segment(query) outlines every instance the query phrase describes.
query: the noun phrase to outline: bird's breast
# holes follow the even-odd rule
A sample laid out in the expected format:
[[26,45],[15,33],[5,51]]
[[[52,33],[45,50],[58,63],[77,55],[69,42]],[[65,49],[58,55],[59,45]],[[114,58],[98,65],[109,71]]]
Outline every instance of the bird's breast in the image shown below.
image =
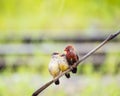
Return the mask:
[[69,67],[70,66],[66,63],[60,63],[60,70],[62,71],[66,71]]
[[49,70],[50,74],[54,77],[58,76],[60,72],[59,66],[57,62],[53,60],[53,61],[50,62],[49,66]]

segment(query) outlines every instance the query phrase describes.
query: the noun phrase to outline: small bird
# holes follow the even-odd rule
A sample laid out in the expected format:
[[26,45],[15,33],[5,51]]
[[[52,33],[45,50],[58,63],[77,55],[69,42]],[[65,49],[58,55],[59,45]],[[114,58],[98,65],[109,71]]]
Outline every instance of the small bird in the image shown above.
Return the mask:
[[[58,61],[60,56],[58,52],[57,54],[56,52],[52,54],[52,57],[49,64],[48,68],[50,73],[53,77],[54,78],[60,74],[59,62]],[[55,81],[55,83],[57,86],[60,82],[59,81],[59,79]]]
[[[72,45],[68,45],[64,50],[66,53],[66,60],[67,58],[68,63],[70,66],[77,62],[79,59],[79,57],[76,50]],[[73,68],[72,71],[71,69],[72,73],[76,73],[77,71],[77,67]]]
[[[67,61],[66,56],[65,54],[61,54],[60,56],[59,63],[59,67],[62,72],[67,71],[65,70],[69,69],[69,65]],[[66,73],[65,76],[68,78],[70,78],[70,73]]]

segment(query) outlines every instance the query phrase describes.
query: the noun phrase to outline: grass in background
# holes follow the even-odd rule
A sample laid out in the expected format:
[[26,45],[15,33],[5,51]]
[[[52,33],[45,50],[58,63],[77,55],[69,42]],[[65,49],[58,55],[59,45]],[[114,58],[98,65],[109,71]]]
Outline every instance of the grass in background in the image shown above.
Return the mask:
[[[117,68],[117,66],[114,66],[118,63],[115,61],[118,61],[119,53],[114,54],[110,53],[108,53],[107,56],[105,63],[106,64],[103,64],[100,70],[101,71],[96,72],[93,67],[92,64],[92,63],[85,64],[81,70],[81,66],[82,65],[78,66],[78,73],[74,76],[73,74],[72,77],[69,81],[68,79],[61,81],[61,85],[59,86],[54,86],[54,84],[47,89],[42,93],[41,92],[41,96],[52,96],[53,94],[57,96],[80,96],[80,95],[83,96],[106,96],[106,95],[111,96],[119,96],[120,94],[119,89],[120,91],[119,82],[119,76],[120,74],[115,72],[115,71]],[[25,65],[19,66],[16,70],[17,71],[13,71],[14,69],[11,67],[10,66],[2,72],[1,71],[0,80],[0,95],[3,96],[27,96],[31,96],[32,92],[38,88],[52,78],[49,74],[47,67],[49,65],[47,65],[49,61],[49,56],[37,54],[36,52],[36,54],[30,57],[34,61],[29,61],[29,65]],[[11,56],[7,56],[7,61],[11,64],[14,60],[16,56],[13,56],[11,59]],[[69,84],[73,90],[74,91],[70,91],[69,86],[63,85],[65,84]],[[22,57],[28,59],[27,55]],[[83,74],[79,73],[82,69],[82,73]],[[76,77],[78,76],[79,78],[77,79]],[[77,85],[76,87],[76,83],[78,83]],[[105,74],[102,73],[105,72]],[[64,77],[61,78],[64,79]]]

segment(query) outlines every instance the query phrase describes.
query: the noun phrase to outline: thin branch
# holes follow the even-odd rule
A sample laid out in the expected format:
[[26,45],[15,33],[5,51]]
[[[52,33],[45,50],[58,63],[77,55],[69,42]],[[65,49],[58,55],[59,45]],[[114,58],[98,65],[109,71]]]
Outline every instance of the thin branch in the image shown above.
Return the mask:
[[33,93],[32,96],[36,96],[49,86],[55,81],[65,74],[65,73],[70,72],[73,67],[76,67],[83,61],[86,59],[99,49],[109,41],[113,39],[120,34],[120,31],[117,32],[108,36],[105,40],[92,50],[90,51],[77,62],[73,65],[72,66],[72,67],[71,67],[67,70],[62,73],[52,80],[43,85],[43,86]]
[[32,94],[32,96],[36,96],[46,88],[51,85],[54,81],[55,80],[52,80],[50,81],[44,85]]
[[115,33],[110,35],[101,43],[96,47],[90,51],[77,62],[75,62],[77,63],[72,66],[77,67],[80,63],[86,59],[95,52],[99,49],[109,41],[113,39],[118,35],[120,34],[120,31],[119,31]]

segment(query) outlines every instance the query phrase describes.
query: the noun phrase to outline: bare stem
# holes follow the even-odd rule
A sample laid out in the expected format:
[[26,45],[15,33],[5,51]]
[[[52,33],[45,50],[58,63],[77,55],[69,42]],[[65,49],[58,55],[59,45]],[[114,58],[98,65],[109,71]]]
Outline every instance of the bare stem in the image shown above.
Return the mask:
[[90,51],[85,55],[77,62],[73,65],[72,66],[71,68],[70,66],[70,68],[59,75],[54,79],[50,81],[45,84],[40,88],[32,94],[32,96],[36,96],[49,86],[55,81],[65,74],[65,73],[70,72],[72,68],[73,67],[77,67],[80,63],[86,59],[94,53],[104,45],[109,41],[113,39],[120,34],[120,31],[117,32],[108,36],[105,40],[92,50]]
[[53,80],[50,81],[45,84],[40,88],[32,94],[32,96],[36,96],[45,89],[49,86],[55,81]]

